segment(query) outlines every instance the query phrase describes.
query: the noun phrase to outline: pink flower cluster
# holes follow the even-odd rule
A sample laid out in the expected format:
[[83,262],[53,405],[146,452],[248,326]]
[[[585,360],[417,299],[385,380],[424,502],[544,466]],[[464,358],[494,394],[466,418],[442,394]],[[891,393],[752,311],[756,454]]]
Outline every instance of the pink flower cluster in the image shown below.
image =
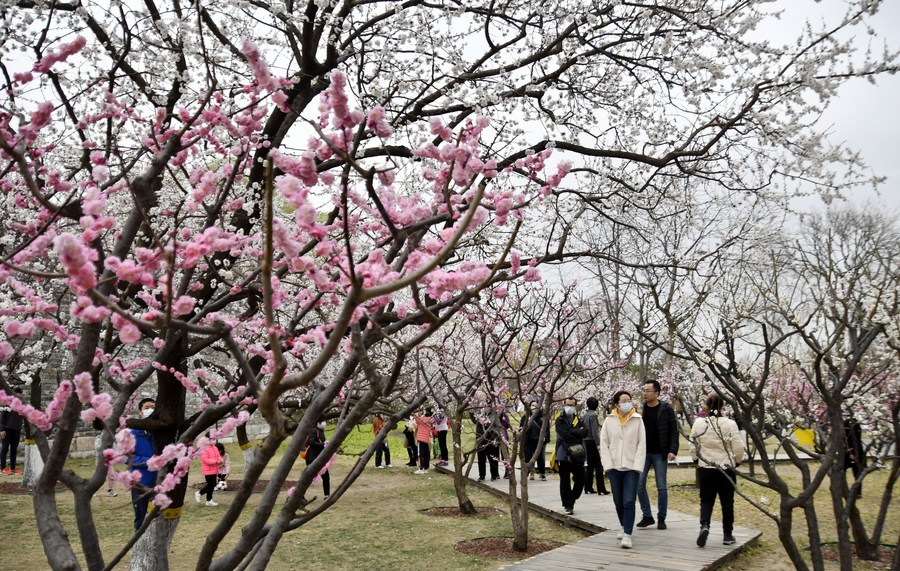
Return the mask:
[[0,391],[0,405],[7,406],[18,413],[29,422],[44,431],[50,430],[55,422],[61,417],[65,403],[72,394],[72,384],[68,381],[63,381],[58,388],[53,398],[46,408],[46,412],[36,409],[29,404],[26,404],[17,397],[8,395],[4,392]]
[[70,285],[76,293],[82,293],[96,286],[96,275],[93,263],[97,258],[97,253],[83,244],[80,239],[68,232],[57,236],[54,240],[54,247],[58,254],[68,277]]
[[250,416],[247,411],[242,411],[235,417],[230,417],[222,424],[221,428],[215,429],[210,431],[211,438],[215,439],[219,439],[229,435],[239,426],[243,425],[249,420]]
[[17,73],[14,78],[16,82],[24,84],[33,80],[33,73],[43,74],[50,70],[56,63],[65,61],[71,56],[80,51],[86,45],[86,39],[79,34],[73,41],[62,45],[58,51],[51,52],[43,57],[40,61],[35,64],[30,72]]

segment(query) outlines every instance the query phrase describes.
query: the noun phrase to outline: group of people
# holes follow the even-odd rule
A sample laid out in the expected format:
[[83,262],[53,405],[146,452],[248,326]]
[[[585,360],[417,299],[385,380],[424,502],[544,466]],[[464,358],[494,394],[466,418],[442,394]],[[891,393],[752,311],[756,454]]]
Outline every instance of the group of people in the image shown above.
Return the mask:
[[[422,410],[417,411],[406,420],[403,432],[405,439],[408,461],[407,466],[417,468],[414,474],[428,474],[432,452],[433,440],[437,438],[438,446],[437,467],[447,466],[449,462],[449,452],[447,442],[447,436],[449,429],[449,420],[442,410],[435,411],[429,407]],[[387,467],[391,467],[387,439],[386,437],[381,446],[376,451],[376,468],[382,467],[380,451],[384,451]],[[373,424],[373,431],[377,435],[385,424],[380,415],[376,414]],[[375,422],[379,423],[377,428]]]
[[[666,519],[668,502],[667,463],[675,460],[679,449],[679,432],[675,411],[670,404],[659,399],[661,388],[657,380],[649,380],[642,388],[643,405],[639,414],[629,391],[619,390],[611,399],[610,412],[601,424],[597,412],[599,402],[593,397],[587,399],[587,409],[580,417],[577,413],[577,399],[567,398],[555,425],[557,435],[555,459],[559,467],[561,501],[566,514],[573,515],[575,503],[583,490],[587,493],[605,493],[604,473],[609,480],[620,528],[617,534],[621,547],[627,549],[633,546],[632,534],[634,527],[645,528],[655,524],[659,530],[667,530]],[[722,416],[723,402],[717,394],[710,394],[705,405],[707,416],[696,419],[690,435],[691,456],[698,466],[697,475],[701,504],[700,529],[696,545],[705,546],[709,535],[711,515],[717,496],[721,504],[725,545],[733,544],[735,469],[745,458],[743,438],[735,422]],[[651,468],[654,472],[657,491],[657,513],[654,519],[646,485]],[[643,517],[635,524],[637,502]]]

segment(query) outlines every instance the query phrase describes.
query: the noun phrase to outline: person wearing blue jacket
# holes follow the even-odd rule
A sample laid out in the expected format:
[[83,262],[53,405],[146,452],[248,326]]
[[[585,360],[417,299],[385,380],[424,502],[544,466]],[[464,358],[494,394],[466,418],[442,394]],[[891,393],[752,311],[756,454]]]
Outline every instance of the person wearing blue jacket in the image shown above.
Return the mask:
[[[156,483],[156,472],[149,469],[147,462],[155,453],[155,443],[153,435],[149,431],[138,429],[129,429],[135,439],[135,448],[129,464],[129,469],[139,471],[141,475],[139,484],[132,488],[131,493],[134,512],[134,528],[136,532],[142,525],[147,513],[148,507],[152,494],[149,489],[154,487]],[[151,398],[144,398],[139,403],[138,411],[142,418],[148,418],[155,411],[155,400]]]

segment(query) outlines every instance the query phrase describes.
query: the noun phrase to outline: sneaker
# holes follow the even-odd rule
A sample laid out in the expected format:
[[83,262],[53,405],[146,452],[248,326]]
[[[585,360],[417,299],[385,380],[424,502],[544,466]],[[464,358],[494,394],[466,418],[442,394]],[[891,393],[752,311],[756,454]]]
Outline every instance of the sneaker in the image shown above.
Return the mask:
[[600,495],[604,495],[602,496],[609,495],[610,495],[610,492],[606,490],[602,490],[597,493]]
[[479,477],[477,481],[482,482],[485,480],[485,477],[481,476],[483,477]]
[[596,494],[596,491],[592,490],[584,490],[584,493],[587,494]]
[[574,512],[573,508],[566,508],[565,507],[564,512],[566,515],[573,515],[574,513]]
[[624,530],[620,528],[617,533],[616,538],[619,540],[623,539],[624,534]]
[[735,537],[731,534],[725,534],[723,538],[723,544],[726,545],[733,545],[736,541]]
[[660,530],[666,530],[667,526],[664,518],[659,518],[657,525],[657,529]]
[[201,494],[199,490],[197,491],[195,491],[194,496],[195,502],[199,504],[200,502],[201,504]]
[[545,475],[541,475],[540,478],[541,481],[547,481],[547,477]]
[[326,500],[328,500],[330,497],[330,495],[324,495],[323,497],[323,501]]
[[496,481],[500,479],[499,476],[497,477],[491,477],[491,481]]
[[117,497],[118,494],[114,491],[112,489],[108,489],[106,493],[106,496],[109,497]]
[[219,505],[219,504],[211,500],[210,500],[205,503],[205,505],[208,507],[215,507]]
[[535,474],[531,473],[529,476],[529,480],[534,481],[535,479]]
[[652,516],[643,516],[641,520],[636,525],[636,527],[641,528],[645,528],[656,523]]
[[7,468],[2,470],[2,473],[6,475],[12,475],[13,473],[11,469]]
[[621,547],[625,549],[631,549],[632,547],[632,539],[631,535],[623,535],[621,542]]
[[426,474],[427,472],[427,470],[419,469],[414,472],[416,474]]
[[392,468],[392,465],[390,464],[388,464],[384,467],[388,468]]
[[16,475],[21,475],[23,474],[22,470],[18,469],[15,469],[11,472]]
[[383,469],[383,466],[379,465],[376,465],[375,468],[378,469]]
[[698,537],[696,542],[699,547],[705,547],[710,530],[708,526],[703,526]]

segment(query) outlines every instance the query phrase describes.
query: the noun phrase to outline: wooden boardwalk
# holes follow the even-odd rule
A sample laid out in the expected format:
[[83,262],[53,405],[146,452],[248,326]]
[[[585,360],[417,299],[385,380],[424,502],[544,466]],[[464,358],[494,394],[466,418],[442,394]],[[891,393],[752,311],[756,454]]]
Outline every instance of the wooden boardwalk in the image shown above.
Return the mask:
[[[548,474],[548,481],[528,481],[529,507],[542,515],[556,519],[563,523],[595,534],[585,539],[501,568],[509,570],[530,571],[544,571],[554,569],[585,571],[627,568],[641,570],[701,571],[715,569],[737,556],[740,551],[757,543],[762,532],[742,527],[734,527],[736,543],[729,546],[723,545],[721,522],[713,521],[706,548],[697,548],[696,541],[699,530],[698,518],[669,510],[666,521],[668,530],[657,530],[655,525],[644,529],[634,528],[632,549],[622,549],[615,535],[619,527],[611,495],[583,494],[576,503],[572,517],[564,515],[560,501],[558,475]],[[470,483],[503,497],[509,496],[509,480],[479,482],[472,477]],[[437,470],[452,474],[453,465]],[[636,521],[641,519],[640,507],[636,505],[637,511]],[[477,469],[472,469],[470,476],[477,476]],[[651,490],[651,501],[655,499],[655,490]]]

